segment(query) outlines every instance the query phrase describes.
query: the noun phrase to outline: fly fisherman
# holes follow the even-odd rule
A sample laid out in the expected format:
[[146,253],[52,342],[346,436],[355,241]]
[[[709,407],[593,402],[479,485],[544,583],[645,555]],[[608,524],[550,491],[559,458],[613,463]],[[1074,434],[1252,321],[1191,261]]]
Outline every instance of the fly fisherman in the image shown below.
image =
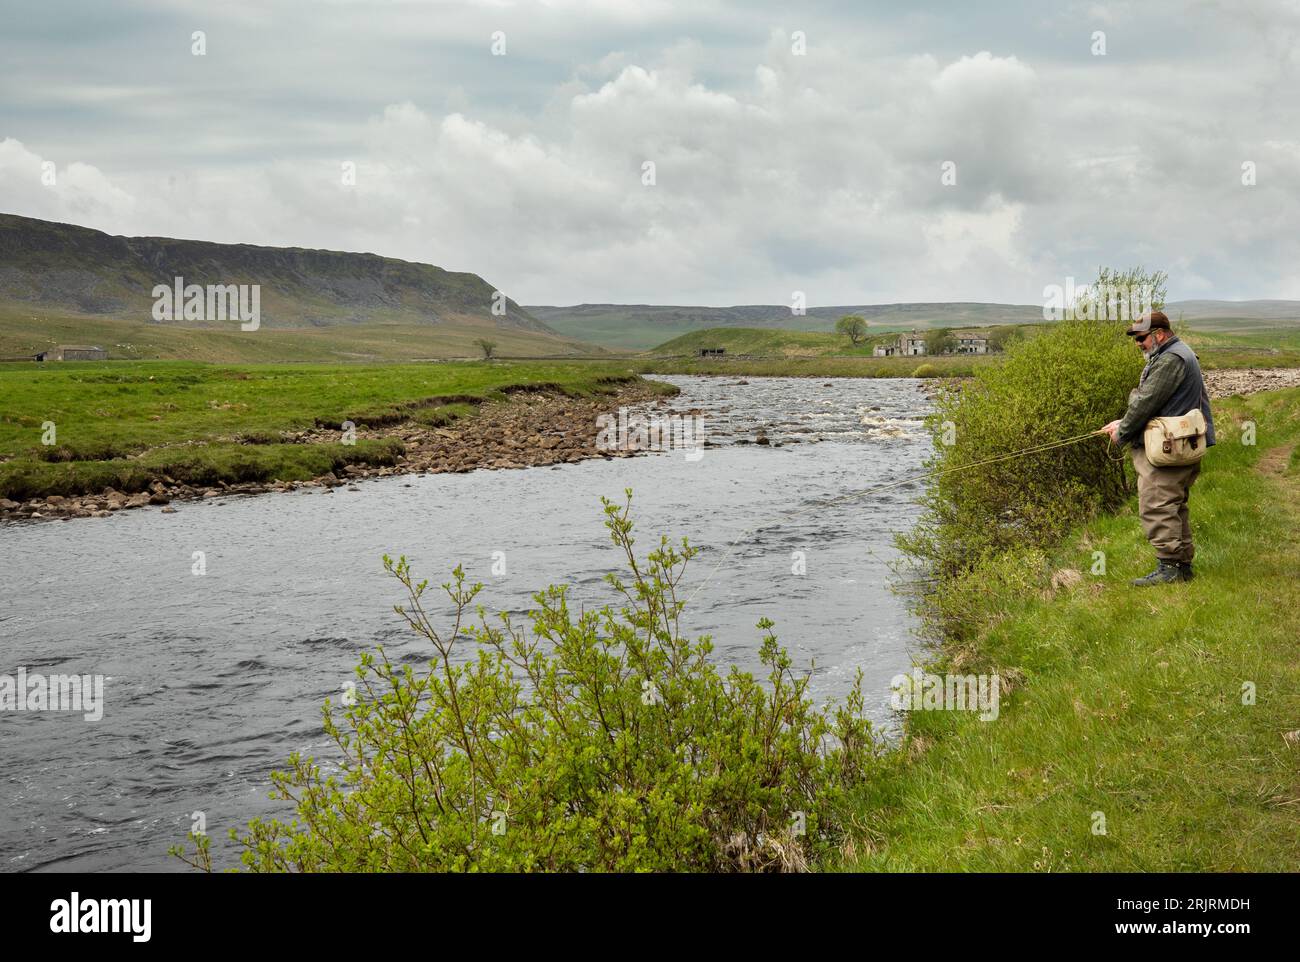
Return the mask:
[[[1122,419],[1110,422],[1101,429],[1117,444],[1128,443],[1138,482],[1139,515],[1144,533],[1156,551],[1157,569],[1131,584],[1143,587],[1192,579],[1193,542],[1188,509],[1189,492],[1200,471],[1199,459],[1215,439],[1208,394],[1197,358],[1190,348],[1172,333],[1167,315],[1155,310],[1136,320],[1126,331],[1148,357],[1137,387],[1130,393],[1127,411]],[[1191,463],[1155,466],[1149,457],[1149,423],[1158,418],[1179,419],[1198,410],[1204,419],[1204,436],[1200,438],[1201,450]],[[1195,449],[1198,439],[1192,437],[1190,448]],[[1163,450],[1171,450],[1167,441]]]

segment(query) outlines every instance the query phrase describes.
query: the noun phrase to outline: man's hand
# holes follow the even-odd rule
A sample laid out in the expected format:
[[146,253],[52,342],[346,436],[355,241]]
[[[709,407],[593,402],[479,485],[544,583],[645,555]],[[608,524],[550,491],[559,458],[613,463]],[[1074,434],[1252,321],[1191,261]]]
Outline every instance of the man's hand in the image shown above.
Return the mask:
[[1118,444],[1118,427],[1121,420],[1115,420],[1102,427],[1097,433],[1103,433],[1108,435],[1114,443]]

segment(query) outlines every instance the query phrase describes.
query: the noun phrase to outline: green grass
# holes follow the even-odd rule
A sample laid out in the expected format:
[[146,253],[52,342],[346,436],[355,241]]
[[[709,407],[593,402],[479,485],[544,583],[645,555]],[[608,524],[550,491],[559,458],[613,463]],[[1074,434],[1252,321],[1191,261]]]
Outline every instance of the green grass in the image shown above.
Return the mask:
[[[1296,604],[1296,572],[1300,570],[1300,459],[1290,449],[1300,438],[1300,389],[1215,402],[1219,437],[1192,492],[1191,509],[1198,547],[1196,581],[1163,589],[1135,589],[1127,583],[1153,566],[1133,509],[1097,521],[1067,539],[1053,565],[1084,572],[1081,584],[1052,593],[1044,577],[1041,593],[989,590],[984,608],[988,621],[962,649],[942,648],[938,663],[1020,679],[1014,691],[1002,699],[998,721],[982,722],[965,712],[913,712],[908,716],[907,737],[860,799],[860,817],[874,841],[845,860],[843,868],[863,870],[1078,871],[1294,871],[1300,863],[1300,749],[1284,742],[1282,734],[1300,728],[1300,609]],[[1248,417],[1258,424],[1257,446],[1242,446],[1240,422]],[[1107,576],[1091,576],[1094,550],[1106,552]],[[1242,705],[1242,685],[1256,686],[1257,704]],[[1107,834],[1092,833],[1094,812],[1104,812]]]
[[[111,485],[123,491],[139,490],[162,474],[190,484],[263,480],[300,480],[323,474],[349,463],[392,464],[403,448],[398,440],[360,440],[353,445],[287,443],[284,434],[320,427],[338,428],[344,421],[373,426],[407,419],[437,424],[473,411],[478,402],[506,397],[511,389],[545,385],[576,396],[609,391],[612,381],[636,376],[624,365],[593,362],[461,362],[397,365],[222,365],[164,362],[57,363],[0,367],[0,496],[13,499],[94,492]],[[41,443],[45,422],[54,423],[57,444]]]

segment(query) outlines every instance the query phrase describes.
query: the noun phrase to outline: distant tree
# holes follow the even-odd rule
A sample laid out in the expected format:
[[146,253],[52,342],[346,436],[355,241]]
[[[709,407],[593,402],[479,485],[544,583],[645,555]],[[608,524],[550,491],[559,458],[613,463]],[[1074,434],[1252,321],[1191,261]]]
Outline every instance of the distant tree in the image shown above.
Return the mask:
[[848,336],[852,344],[858,344],[866,339],[868,325],[863,317],[856,315],[845,315],[838,320],[835,327],[837,333]]
[[497,342],[487,339],[478,339],[474,342],[482,351],[485,359],[491,359],[494,355],[495,350],[497,346]]
[[1094,320],[1122,320],[1127,323],[1147,310],[1158,310],[1163,308],[1167,291],[1168,273],[1159,270],[1151,271],[1139,266],[1123,270],[1100,266],[1096,281],[1079,289],[1072,307],[1075,317]]
[[999,325],[992,328],[987,335],[988,339],[990,352],[1004,352],[1008,345],[1025,337],[1025,331],[1018,325]]
[[936,355],[957,349],[957,341],[949,329],[936,329],[927,332],[924,336],[926,347],[926,352],[931,355]]

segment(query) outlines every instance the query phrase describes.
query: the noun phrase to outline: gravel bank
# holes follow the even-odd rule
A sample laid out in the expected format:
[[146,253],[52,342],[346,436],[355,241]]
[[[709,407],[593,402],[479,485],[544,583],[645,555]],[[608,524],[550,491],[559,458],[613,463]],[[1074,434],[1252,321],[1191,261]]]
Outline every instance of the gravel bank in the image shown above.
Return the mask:
[[1207,387],[1212,398],[1226,397],[1234,395],[1245,395],[1266,391],[1300,386],[1300,369],[1288,368],[1252,368],[1248,369],[1217,369],[1204,372]]
[[[307,481],[252,483],[199,487],[171,482],[168,477],[154,482],[146,492],[127,493],[108,488],[95,495],[41,497],[20,503],[0,498],[0,520],[36,520],[105,517],[124,511],[159,507],[162,513],[176,513],[174,504],[237,494],[250,495],[315,487],[328,492],[366,478],[423,473],[466,472],[478,469],[514,469],[574,462],[596,457],[628,457],[640,452],[597,449],[597,417],[623,407],[667,404],[662,388],[641,380],[618,386],[616,393],[579,399],[545,391],[513,393],[509,401],[485,404],[476,415],[438,428],[410,421],[357,431],[357,438],[400,438],[406,450],[396,466],[349,465],[340,477],[333,473]],[[302,431],[290,440],[305,444],[339,441],[339,431]]]

